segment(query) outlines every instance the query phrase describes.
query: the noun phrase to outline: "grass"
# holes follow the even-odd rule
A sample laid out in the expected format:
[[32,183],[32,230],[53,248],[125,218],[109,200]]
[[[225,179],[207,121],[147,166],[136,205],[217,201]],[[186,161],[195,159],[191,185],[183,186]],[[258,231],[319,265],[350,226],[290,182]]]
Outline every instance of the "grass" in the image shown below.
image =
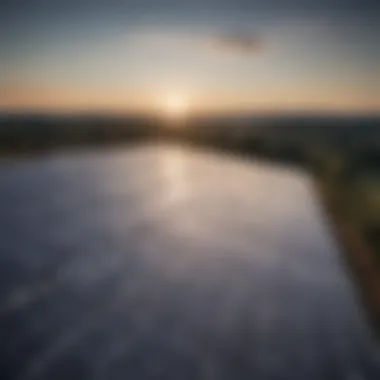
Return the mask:
[[357,280],[362,297],[369,312],[369,316],[380,337],[380,168],[376,151],[369,149],[361,149],[360,151],[342,150],[319,156],[316,164],[311,166],[325,208],[334,226],[336,234],[346,254],[347,262]]

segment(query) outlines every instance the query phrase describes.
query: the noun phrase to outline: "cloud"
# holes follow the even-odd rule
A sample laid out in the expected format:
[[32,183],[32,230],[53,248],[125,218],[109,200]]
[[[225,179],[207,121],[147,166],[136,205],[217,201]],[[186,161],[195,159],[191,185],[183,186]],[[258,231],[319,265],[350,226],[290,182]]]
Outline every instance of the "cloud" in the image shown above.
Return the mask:
[[207,34],[203,35],[187,33],[153,33],[144,35],[145,41],[149,41],[152,45],[160,47],[163,50],[174,47],[177,48],[181,48],[185,47],[191,49],[196,49],[219,54],[246,55],[260,54],[263,50],[264,46],[261,38],[255,34],[234,33],[214,34],[216,35]]
[[255,35],[251,34],[226,34],[208,38],[207,45],[209,49],[217,52],[233,54],[257,54],[262,52],[263,48],[263,44],[261,38]]

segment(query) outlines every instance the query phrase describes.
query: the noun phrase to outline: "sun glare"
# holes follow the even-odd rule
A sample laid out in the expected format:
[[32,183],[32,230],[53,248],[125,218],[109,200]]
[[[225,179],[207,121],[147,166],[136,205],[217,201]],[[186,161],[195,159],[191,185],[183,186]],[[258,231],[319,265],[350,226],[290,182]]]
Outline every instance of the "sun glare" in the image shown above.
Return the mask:
[[188,100],[183,97],[179,95],[171,95],[166,98],[163,105],[164,111],[167,116],[171,118],[180,119],[185,117],[188,111]]

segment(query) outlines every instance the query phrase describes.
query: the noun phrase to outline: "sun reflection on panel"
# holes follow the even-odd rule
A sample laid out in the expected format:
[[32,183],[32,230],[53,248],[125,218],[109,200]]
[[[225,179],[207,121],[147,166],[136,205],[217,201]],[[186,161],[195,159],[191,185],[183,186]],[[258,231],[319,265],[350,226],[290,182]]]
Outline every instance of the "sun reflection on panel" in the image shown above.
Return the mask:
[[175,201],[185,199],[188,195],[188,179],[186,173],[186,165],[184,156],[180,149],[176,150],[170,150],[163,155],[161,161],[161,165],[167,193],[170,200]]

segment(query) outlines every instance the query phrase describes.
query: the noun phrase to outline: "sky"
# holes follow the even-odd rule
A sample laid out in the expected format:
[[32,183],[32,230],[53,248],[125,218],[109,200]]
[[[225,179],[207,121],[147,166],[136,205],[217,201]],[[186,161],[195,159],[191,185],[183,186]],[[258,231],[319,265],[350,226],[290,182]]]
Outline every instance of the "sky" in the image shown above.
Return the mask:
[[189,1],[173,0],[69,0],[59,3],[53,0],[0,0],[0,110],[15,111],[35,110],[50,112],[96,111],[103,112],[156,112],[180,103],[190,112],[199,113],[314,111],[348,113],[380,113],[380,3],[376,0],[234,0],[195,0]]

